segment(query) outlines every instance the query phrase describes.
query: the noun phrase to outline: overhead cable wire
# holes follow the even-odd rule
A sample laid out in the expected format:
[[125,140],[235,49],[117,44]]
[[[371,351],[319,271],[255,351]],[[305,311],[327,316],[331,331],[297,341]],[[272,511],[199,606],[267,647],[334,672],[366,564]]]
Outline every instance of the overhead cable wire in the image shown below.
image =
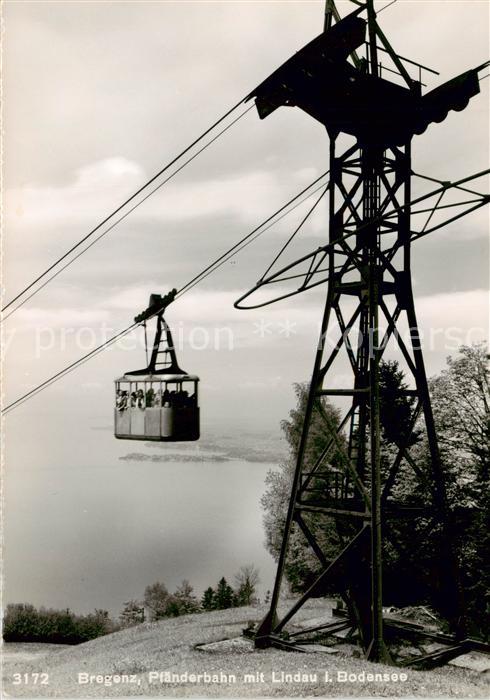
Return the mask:
[[[291,199],[261,224],[235,244],[225,253],[218,258],[179,290],[177,295],[181,295],[197,284],[223,264],[227,255],[233,255],[251,242],[251,238],[254,234],[260,235],[262,228],[268,224],[268,229],[315,193],[320,187],[309,193],[308,197],[298,202],[297,200],[328,174],[328,170]],[[141,324],[135,322],[80,358],[69,365],[3,408],[2,413],[6,413],[15,408],[45,389],[95,356]],[[286,212],[287,207],[296,202],[296,206]],[[282,217],[275,219],[280,213],[284,213]],[[147,321],[157,315],[153,314]]]
[[206,278],[213,273],[232,258],[252,243],[264,233],[283,219],[317,192],[321,189],[323,189],[323,184],[322,184],[288,210],[264,228],[259,231],[236,249],[219,262],[216,266],[209,270],[195,281],[192,284],[186,285],[186,289],[176,295],[178,297],[183,295]]
[[[323,187],[324,185],[318,187],[302,200],[298,202],[296,201],[329,173],[326,171],[267,219],[204,269],[202,272],[181,288],[176,296],[180,296],[204,279],[222,265],[231,257],[248,245],[257,237],[263,233],[262,228],[268,223],[270,228],[281,219]],[[134,323],[76,361],[57,373],[4,408],[2,412],[6,412],[14,408],[49,386],[56,381],[77,368],[120,338],[141,324]],[[445,190],[451,187],[459,187],[464,183],[488,173],[490,169],[473,176],[466,177],[454,183],[445,183],[441,189]],[[357,234],[373,222],[367,222],[343,237],[343,241]],[[440,188],[413,201],[409,205],[417,203],[440,192]],[[298,203],[289,211],[284,211],[294,202]],[[309,288],[326,281],[322,280]],[[325,252],[332,244],[324,247]],[[277,215],[283,213],[281,217],[276,219]],[[384,217],[390,216],[390,211]],[[153,314],[150,318],[152,318],[157,314]]]
[[378,10],[376,10],[376,14],[380,15],[379,14],[397,2],[397,0],[393,0]]
[[306,214],[297,227],[275,257],[271,263],[262,275],[261,280],[263,280],[267,274],[271,269],[277,261],[284,251],[290,244],[299,231],[303,226],[319,204],[328,190],[331,183],[328,183],[320,195]]
[[245,110],[181,165],[120,217],[109,226],[83,249],[79,252],[38,287],[15,306],[8,314],[4,315],[1,322],[5,321],[20,308],[86,252],[112,230],[122,221],[126,218],[136,209],[167,183],[185,167],[196,158],[250,111],[255,105],[251,105]]
[[134,323],[128,327],[103,343],[66,367],[55,374],[31,390],[27,392],[21,397],[5,407],[1,413],[5,413],[14,408],[43,390],[62,377],[69,373],[116,341],[120,338],[126,335],[132,330],[140,324]]
[[278,210],[238,242],[230,249],[220,256],[212,263],[206,267],[203,271],[194,277],[179,290],[179,294],[181,294],[197,280],[224,258],[250,238],[267,224],[277,217],[277,215],[281,213],[305,194],[309,190],[322,180],[327,175],[329,171],[325,171],[309,185],[296,195]]
[[164,173],[168,170],[229,116],[246,100],[243,98],[217,120],[197,138],[162,168],[134,193],[106,217],[87,234],[74,245],[7,303],[2,309],[3,312],[47,275],[60,263],[107,223],[118,213]]

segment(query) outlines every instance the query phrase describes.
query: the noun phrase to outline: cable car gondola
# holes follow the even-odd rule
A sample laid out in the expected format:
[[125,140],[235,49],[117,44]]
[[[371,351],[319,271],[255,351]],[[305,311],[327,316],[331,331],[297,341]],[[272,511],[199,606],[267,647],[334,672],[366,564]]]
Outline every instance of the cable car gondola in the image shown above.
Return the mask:
[[149,364],[145,369],[126,372],[123,376],[115,380],[115,438],[122,439],[179,442],[199,439],[198,377],[187,373],[179,367],[170,329],[166,323],[163,316],[165,309],[174,299],[177,290],[173,290],[164,297],[157,294],[151,294],[148,309],[135,318],[135,322],[144,323],[150,318],[157,317],[156,332]]

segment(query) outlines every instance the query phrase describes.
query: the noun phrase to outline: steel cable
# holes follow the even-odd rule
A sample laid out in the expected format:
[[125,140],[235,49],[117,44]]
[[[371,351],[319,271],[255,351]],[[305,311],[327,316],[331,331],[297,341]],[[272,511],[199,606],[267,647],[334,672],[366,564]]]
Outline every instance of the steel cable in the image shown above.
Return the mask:
[[196,158],[250,111],[254,106],[254,104],[245,110],[229,124],[167,177],[107,228],[92,241],[38,287],[7,314],[2,317],[2,323],[60,274],[105,236],[157,191],[167,183],[185,167]]
[[81,245],[113,218],[117,214],[178,161],[220,124],[229,116],[244,102],[245,98],[243,98],[207,129],[202,134],[183,150],[161,169],[143,185],[82,238],[20,292],[15,296],[2,308],[2,312],[7,309],[55,268],[60,263],[64,260]]
[[[259,235],[264,232],[262,229],[269,224],[265,230],[269,229],[275,223],[299,206],[323,186],[318,187],[311,192],[303,199],[299,199],[327,175],[329,171],[326,171],[274,213],[235,244],[225,253],[220,256],[180,289],[177,294],[181,296],[217,269],[232,256],[251,243]],[[6,413],[15,408],[45,389],[95,356],[141,324],[135,322],[80,358],[69,365],[3,408],[2,413]],[[286,212],[285,211],[292,203],[296,205]],[[153,314],[147,321],[157,315]],[[276,219],[280,213],[282,216]]]

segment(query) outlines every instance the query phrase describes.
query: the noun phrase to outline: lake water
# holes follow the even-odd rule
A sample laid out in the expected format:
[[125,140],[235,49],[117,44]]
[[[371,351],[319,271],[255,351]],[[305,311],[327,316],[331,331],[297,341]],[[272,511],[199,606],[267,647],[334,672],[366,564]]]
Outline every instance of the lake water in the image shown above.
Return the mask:
[[15,443],[15,466],[8,460],[5,483],[5,579],[4,602],[26,602],[83,612],[102,607],[117,616],[127,599],[141,599],[146,585],[162,580],[172,592],[185,577],[190,581],[199,596],[208,585],[214,586],[223,574],[231,583],[241,565],[252,563],[260,570],[260,595],[272,587],[275,565],[265,548],[260,502],[266,473],[272,465],[238,459],[220,462],[199,462],[179,461],[178,454],[168,462],[140,461],[119,458],[133,452],[157,456],[162,454],[161,446],[114,440],[109,430],[87,430],[81,439],[69,440],[43,434],[43,449],[33,455],[33,441]]

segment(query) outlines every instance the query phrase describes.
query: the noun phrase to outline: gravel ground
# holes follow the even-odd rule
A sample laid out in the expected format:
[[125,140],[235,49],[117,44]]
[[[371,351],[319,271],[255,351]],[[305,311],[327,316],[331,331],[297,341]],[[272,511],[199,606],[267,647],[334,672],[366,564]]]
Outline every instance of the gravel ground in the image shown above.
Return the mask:
[[[323,696],[342,697],[354,696],[373,697],[488,697],[490,693],[489,674],[455,667],[446,667],[429,672],[405,670],[406,680],[402,680],[401,669],[367,663],[361,658],[352,657],[353,648],[341,645],[335,653],[316,652],[301,654],[270,649],[258,651],[246,640],[241,637],[241,632],[250,620],[259,620],[265,610],[250,607],[195,615],[144,624],[73,647],[49,647],[44,655],[37,644],[27,661],[25,648],[32,645],[4,645],[3,664],[3,697],[128,697],[133,696],[192,697],[299,697]],[[310,601],[297,616],[308,620],[325,612],[325,604],[320,601]],[[368,673],[391,674],[369,682],[365,677]],[[343,674],[356,674],[356,678],[343,681]],[[196,644],[212,644],[204,650],[194,648]],[[179,675],[179,679],[168,677],[166,673]],[[294,675],[290,682],[282,673]],[[192,674],[202,676],[193,681]],[[227,638],[234,641],[218,643]]]

